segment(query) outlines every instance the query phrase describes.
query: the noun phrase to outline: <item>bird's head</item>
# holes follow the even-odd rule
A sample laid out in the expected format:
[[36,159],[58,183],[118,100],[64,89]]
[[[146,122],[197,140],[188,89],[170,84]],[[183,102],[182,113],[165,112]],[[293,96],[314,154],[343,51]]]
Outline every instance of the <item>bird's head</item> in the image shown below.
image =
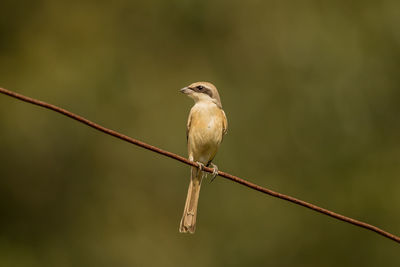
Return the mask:
[[180,90],[180,91],[188,96],[193,99],[196,103],[202,101],[209,101],[213,102],[218,106],[222,109],[222,107],[218,91],[215,86],[211,83],[207,82],[195,82],[181,89]]

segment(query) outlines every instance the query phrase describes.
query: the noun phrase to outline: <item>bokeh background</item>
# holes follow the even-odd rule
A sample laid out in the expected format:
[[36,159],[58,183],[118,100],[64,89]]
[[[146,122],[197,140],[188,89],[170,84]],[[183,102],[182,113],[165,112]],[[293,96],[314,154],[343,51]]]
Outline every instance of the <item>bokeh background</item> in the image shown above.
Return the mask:
[[[372,1],[212,1],[179,0],[167,1],[20,1],[2,0],[0,22],[0,86],[61,106],[105,126],[186,157],[185,121],[193,102],[177,91],[193,81],[206,80],[215,83],[219,89],[229,123],[229,131],[215,160],[221,169],[277,191],[282,192],[381,227],[400,235],[400,123],[400,2],[394,0]],[[178,226],[183,209],[189,179],[189,167],[180,163],[115,139],[55,113],[0,95],[0,266],[334,266],[400,266],[400,246],[373,233],[267,196],[220,178],[209,184],[206,180],[201,191],[197,232],[194,236],[178,234]]]

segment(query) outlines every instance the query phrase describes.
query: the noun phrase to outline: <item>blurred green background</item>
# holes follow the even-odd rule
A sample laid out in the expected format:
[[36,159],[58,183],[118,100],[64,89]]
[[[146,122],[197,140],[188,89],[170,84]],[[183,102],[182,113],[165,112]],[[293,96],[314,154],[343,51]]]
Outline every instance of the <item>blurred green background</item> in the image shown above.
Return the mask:
[[[0,5],[0,86],[58,105],[105,126],[164,149],[186,156],[185,122],[193,102],[177,91],[184,86],[201,79],[217,84],[229,122],[229,131],[215,160],[220,169],[273,189],[381,227],[400,235],[400,89],[400,2],[395,0],[373,1],[300,1],[92,1],[19,1],[3,0]],[[0,266],[327,266],[400,266],[400,246],[376,234],[267,196],[220,178],[211,184],[204,182],[201,194],[196,235],[178,234],[178,226],[184,205],[189,176],[188,166],[105,135],[58,114],[0,95]]]

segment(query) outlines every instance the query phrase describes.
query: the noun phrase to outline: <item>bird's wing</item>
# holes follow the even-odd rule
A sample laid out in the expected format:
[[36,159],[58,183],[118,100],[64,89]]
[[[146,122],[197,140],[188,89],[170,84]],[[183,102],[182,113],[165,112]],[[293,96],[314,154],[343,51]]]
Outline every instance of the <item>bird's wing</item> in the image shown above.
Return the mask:
[[223,130],[222,128],[223,132],[223,134],[224,136],[227,132],[228,128],[228,124],[226,116],[224,111],[221,109],[223,116]]
[[192,113],[192,109],[189,114],[188,120],[187,123],[186,134],[187,140],[188,142],[188,138],[191,124]]

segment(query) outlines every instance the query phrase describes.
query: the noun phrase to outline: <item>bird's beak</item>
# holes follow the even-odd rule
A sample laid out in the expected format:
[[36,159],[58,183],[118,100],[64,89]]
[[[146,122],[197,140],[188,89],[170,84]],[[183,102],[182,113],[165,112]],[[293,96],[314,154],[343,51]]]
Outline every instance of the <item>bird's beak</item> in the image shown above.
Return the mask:
[[185,88],[180,89],[180,93],[181,92],[185,94],[190,94],[192,91],[192,89],[188,87],[183,87]]

